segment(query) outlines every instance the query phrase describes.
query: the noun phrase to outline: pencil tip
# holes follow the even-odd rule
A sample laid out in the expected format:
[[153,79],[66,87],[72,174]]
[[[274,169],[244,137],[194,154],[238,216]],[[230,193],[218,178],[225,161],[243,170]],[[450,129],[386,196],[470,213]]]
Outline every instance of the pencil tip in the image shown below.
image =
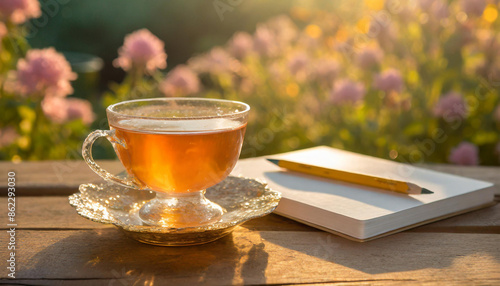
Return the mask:
[[435,193],[425,188],[422,188],[421,190],[421,194],[432,194]]
[[273,159],[267,159],[268,161],[276,165],[279,165],[279,160]]

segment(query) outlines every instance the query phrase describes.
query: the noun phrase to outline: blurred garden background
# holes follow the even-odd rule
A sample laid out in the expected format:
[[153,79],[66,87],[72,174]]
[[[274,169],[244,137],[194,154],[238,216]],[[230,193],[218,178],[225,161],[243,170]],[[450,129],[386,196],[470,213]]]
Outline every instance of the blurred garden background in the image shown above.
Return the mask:
[[[222,98],[248,102],[252,109],[241,157],[267,155],[320,145],[325,145],[407,163],[449,163],[467,165],[500,165],[500,20],[498,16],[500,0],[427,0],[279,1],[210,0],[182,1],[84,0],[0,0],[0,159],[13,161],[57,159],[81,159],[81,144],[91,130],[108,128],[104,109],[109,105],[127,99],[174,96]],[[98,159],[115,158],[112,147],[104,140],[95,145],[94,157]]]

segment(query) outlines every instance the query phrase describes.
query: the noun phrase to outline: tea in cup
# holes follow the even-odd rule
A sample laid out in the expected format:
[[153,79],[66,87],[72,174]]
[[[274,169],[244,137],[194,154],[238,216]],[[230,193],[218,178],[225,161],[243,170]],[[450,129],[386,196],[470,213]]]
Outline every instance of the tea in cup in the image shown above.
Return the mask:
[[[250,107],[245,103],[227,100],[192,98],[160,98],[126,101],[109,106],[106,111],[111,130],[96,130],[89,135],[83,144],[83,157],[92,170],[105,179],[132,188],[156,192],[156,198],[146,203],[139,211],[139,216],[145,224],[176,228],[200,226],[216,222],[220,219],[224,211],[221,207],[205,198],[204,194],[206,189],[224,180],[233,169],[240,155]],[[119,159],[127,171],[129,179],[122,179],[114,176],[97,165],[92,157],[91,150],[93,142],[100,137],[106,137],[112,144]]]

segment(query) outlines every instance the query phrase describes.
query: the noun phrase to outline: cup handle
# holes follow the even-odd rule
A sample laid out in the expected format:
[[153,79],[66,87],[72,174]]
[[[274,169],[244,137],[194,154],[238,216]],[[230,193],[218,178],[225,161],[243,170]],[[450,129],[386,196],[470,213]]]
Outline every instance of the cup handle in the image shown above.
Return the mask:
[[116,138],[114,130],[95,130],[87,136],[83,144],[82,149],[82,155],[85,161],[92,170],[98,175],[104,179],[118,184],[126,187],[140,189],[145,189],[145,186],[132,179],[131,180],[123,179],[119,178],[105,170],[96,163],[93,158],[92,153],[92,148],[93,144],[98,138],[102,137],[106,137],[110,143],[115,144],[119,144],[126,148],[125,143],[120,140]]

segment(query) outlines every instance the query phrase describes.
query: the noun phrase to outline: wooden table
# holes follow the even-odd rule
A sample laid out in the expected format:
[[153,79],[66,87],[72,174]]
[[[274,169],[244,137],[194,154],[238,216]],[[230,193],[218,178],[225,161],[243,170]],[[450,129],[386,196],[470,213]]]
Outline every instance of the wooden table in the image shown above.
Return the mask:
[[[356,243],[273,214],[250,221],[237,228],[232,234],[212,243],[187,247],[159,247],[142,244],[128,238],[115,227],[92,222],[80,217],[68,203],[67,195],[76,192],[79,184],[99,180],[82,161],[14,163],[0,163],[2,196],[6,194],[7,172],[14,171],[16,175],[16,280],[8,280],[6,271],[8,255],[7,198],[1,197],[0,221],[3,233],[0,238],[0,283],[28,285],[173,285],[212,284],[323,284],[362,285],[437,284],[441,285],[460,284],[500,285],[500,204],[366,243]],[[424,167],[494,182],[498,188],[500,184],[500,167],[462,167],[439,165],[427,165]],[[121,171],[119,162],[107,161],[101,164],[112,172]]]

